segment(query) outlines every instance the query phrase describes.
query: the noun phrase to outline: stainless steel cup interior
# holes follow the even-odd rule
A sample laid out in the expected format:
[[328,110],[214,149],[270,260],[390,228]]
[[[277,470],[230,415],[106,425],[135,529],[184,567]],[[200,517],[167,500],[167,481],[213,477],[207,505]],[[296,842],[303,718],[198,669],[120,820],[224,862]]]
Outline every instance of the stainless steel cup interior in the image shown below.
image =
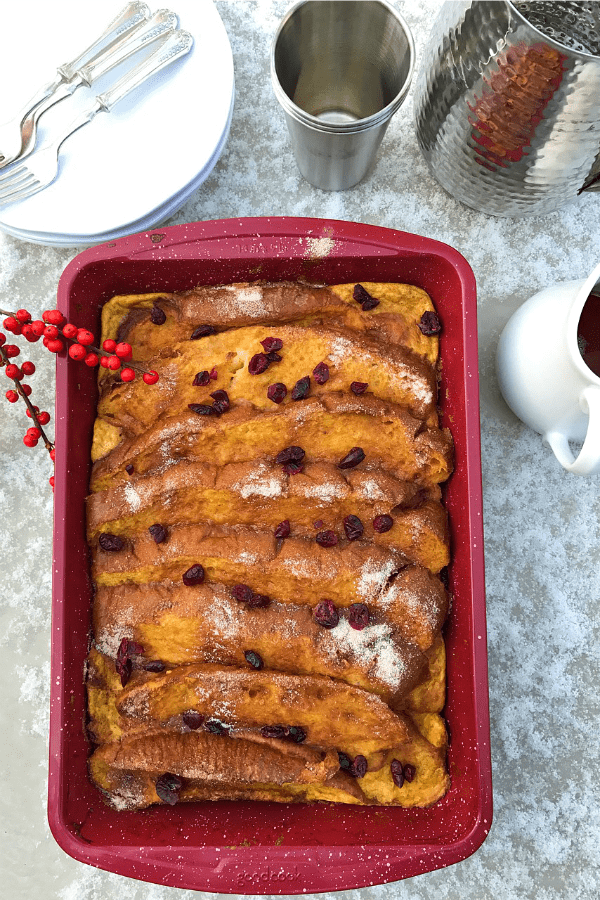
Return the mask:
[[357,184],[369,171],[390,119],[403,102],[410,86],[414,65],[414,44],[409,28],[398,12],[384,0],[304,0],[292,8],[281,23],[273,43],[271,58],[271,70],[274,92],[285,113],[297,163],[302,174],[312,184],[327,190],[341,190]]

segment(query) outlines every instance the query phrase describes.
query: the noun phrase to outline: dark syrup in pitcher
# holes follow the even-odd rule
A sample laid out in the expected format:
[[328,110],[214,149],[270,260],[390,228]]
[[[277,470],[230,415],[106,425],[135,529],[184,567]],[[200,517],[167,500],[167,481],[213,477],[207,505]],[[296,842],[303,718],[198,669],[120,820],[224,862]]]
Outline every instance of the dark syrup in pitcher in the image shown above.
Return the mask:
[[594,374],[600,377],[600,293],[592,292],[586,301],[579,320],[577,337],[579,349],[585,363]]

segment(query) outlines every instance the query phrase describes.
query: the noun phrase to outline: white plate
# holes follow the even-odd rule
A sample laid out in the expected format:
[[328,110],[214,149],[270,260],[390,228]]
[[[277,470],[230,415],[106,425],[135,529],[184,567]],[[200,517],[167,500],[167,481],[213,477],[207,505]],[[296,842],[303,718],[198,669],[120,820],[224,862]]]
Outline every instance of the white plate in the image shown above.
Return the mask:
[[26,231],[4,224],[0,226],[4,232],[18,239],[41,245],[60,247],[84,247],[109,241],[134,233],[150,230],[160,225],[177,212],[207,178],[219,159],[228,137],[234,99],[233,96],[226,128],[212,158],[204,169],[189,185],[146,216],[106,232],[91,234],[64,234],[60,235]]
[[[228,131],[234,90],[233,58],[227,33],[211,0],[177,0],[170,8],[178,14],[180,25],[194,36],[193,50],[123,100],[109,114],[103,113],[67,140],[61,150],[59,176],[52,185],[32,197],[0,209],[0,229],[29,241],[62,244],[74,238],[76,244],[97,242],[97,237],[139,230],[136,224],[149,222],[158,210],[163,219],[172,213],[164,210],[187,199],[189,186],[195,190],[215,164]],[[21,0],[4,8],[0,39],[0,84],[12,86],[3,90],[0,102],[0,119],[7,120],[44,84],[53,80],[58,65],[71,61],[98,36],[125,5],[125,0],[103,0],[99,3],[82,4],[80,0]],[[51,108],[40,120],[40,139],[54,135],[113,80],[107,75],[91,88],[79,88],[74,95]],[[165,7],[148,3],[152,12]]]

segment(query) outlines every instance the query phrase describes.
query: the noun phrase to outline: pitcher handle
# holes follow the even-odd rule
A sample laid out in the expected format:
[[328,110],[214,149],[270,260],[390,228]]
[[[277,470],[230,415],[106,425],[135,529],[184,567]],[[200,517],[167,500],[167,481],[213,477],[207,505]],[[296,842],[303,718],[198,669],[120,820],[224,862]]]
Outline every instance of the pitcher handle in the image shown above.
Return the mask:
[[577,457],[572,453],[567,436],[560,432],[548,432],[544,436],[561,465],[569,472],[579,475],[590,475],[600,473],[600,388],[596,386],[590,386],[585,388],[580,397],[580,405],[582,409],[589,417],[588,427],[584,443]]

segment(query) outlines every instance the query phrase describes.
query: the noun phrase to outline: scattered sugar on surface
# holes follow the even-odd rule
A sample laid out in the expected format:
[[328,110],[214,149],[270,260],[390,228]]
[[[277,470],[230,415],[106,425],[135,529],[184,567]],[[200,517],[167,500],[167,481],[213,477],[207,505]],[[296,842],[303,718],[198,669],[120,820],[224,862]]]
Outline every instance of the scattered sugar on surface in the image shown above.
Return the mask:
[[362,669],[369,672],[371,676],[393,688],[398,685],[405,671],[405,662],[395,646],[392,637],[390,626],[385,623],[368,626],[362,630],[353,629],[347,619],[342,618],[336,627],[329,634],[332,643],[337,649],[353,659]]
[[332,253],[336,246],[335,240],[330,237],[324,236],[319,238],[307,238],[306,243],[307,244],[305,256],[313,259],[327,257]]
[[337,499],[342,499],[348,496],[350,491],[346,484],[338,483],[302,483],[301,492],[304,497],[318,500],[325,503]]
[[232,285],[226,288],[232,295],[232,300],[228,303],[226,302],[227,313],[230,314],[236,311],[241,314],[255,318],[259,318],[265,315],[265,307],[263,301],[263,292],[261,288],[256,286],[241,288]]
[[256,472],[245,477],[243,481],[239,481],[232,485],[232,490],[237,491],[244,500],[252,496],[273,497],[277,497],[281,495],[282,491],[282,476],[269,470],[267,466],[263,464]]
[[382,590],[390,576],[396,567],[396,563],[393,559],[389,559],[382,561],[376,561],[372,559],[368,559],[361,568],[357,588],[357,592],[366,602],[375,598],[379,593],[380,597]]
[[141,508],[142,502],[142,498],[134,486],[129,482],[124,485],[124,492],[125,498],[130,510],[133,512],[137,512]]
[[378,483],[373,477],[369,479],[366,479],[356,487],[356,493],[364,499],[373,501],[378,500],[386,500],[386,495]]

